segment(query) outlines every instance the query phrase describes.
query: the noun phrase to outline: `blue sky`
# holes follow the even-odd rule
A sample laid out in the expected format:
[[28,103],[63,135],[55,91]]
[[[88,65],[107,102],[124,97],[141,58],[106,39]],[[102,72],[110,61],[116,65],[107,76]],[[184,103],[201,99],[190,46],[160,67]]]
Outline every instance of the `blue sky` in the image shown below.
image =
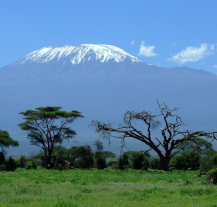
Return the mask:
[[0,68],[15,61],[33,51],[48,46],[76,45],[81,44],[107,44],[116,46],[148,63],[165,67],[186,66],[197,69],[203,69],[217,74],[217,37],[216,33],[217,23],[217,0],[204,1],[198,0],[178,0],[174,1],[170,0],[155,0],[151,1],[141,0],[134,1],[126,0],[78,0],[80,1],[66,0],[62,1],[58,0],[39,0],[35,1],[23,0],[0,0]]

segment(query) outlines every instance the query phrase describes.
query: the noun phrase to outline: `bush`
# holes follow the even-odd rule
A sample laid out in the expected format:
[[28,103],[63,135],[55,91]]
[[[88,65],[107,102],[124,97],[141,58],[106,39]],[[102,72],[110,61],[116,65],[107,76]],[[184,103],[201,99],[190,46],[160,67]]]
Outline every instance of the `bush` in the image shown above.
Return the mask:
[[3,152],[0,152],[0,165],[5,164],[5,157]]
[[107,164],[107,165],[112,167],[115,163],[117,166],[118,162],[119,161],[114,160],[113,161],[109,161]]
[[200,166],[200,156],[199,152],[195,151],[186,150],[181,153],[181,155],[174,156],[171,160],[170,165],[171,166],[177,168],[175,169],[183,170],[187,170],[189,168],[193,168],[191,169],[197,170]]
[[63,168],[62,164],[58,164],[58,168],[60,172],[61,170],[62,172]]
[[10,156],[9,158],[10,159],[5,162],[7,172],[8,171],[14,171],[17,167],[16,162],[15,164],[14,158],[13,160]]
[[214,154],[216,155],[206,157],[202,157],[200,161],[200,171],[203,172],[208,172],[209,170],[217,168],[217,154]]
[[209,182],[215,184],[217,184],[217,169],[213,169],[209,171],[208,171],[206,175],[208,183]]
[[37,169],[37,165],[35,160],[33,160],[32,163],[32,167],[33,169]]
[[25,156],[21,156],[19,160],[20,164],[21,169],[22,168],[25,168],[27,161],[26,157]]
[[161,169],[161,164],[160,159],[161,158],[157,157],[153,159],[150,164],[152,169]]
[[140,152],[136,152],[138,151],[134,152],[131,154],[131,167],[134,169],[141,169],[143,168],[143,164],[142,164],[144,160],[144,158],[143,154],[140,154]]
[[141,152],[135,151],[131,151],[131,158],[130,156],[131,160],[130,158],[131,161],[130,166],[134,169],[142,169],[147,170],[150,165],[149,158],[150,157],[148,153],[146,154],[141,154]]
[[144,170],[148,170],[149,166],[150,168],[150,163],[148,159],[148,158],[145,157],[142,163],[142,169]]
[[129,166],[129,164],[128,155],[124,153],[124,154],[119,157],[118,163],[118,167],[120,170],[124,170],[125,168]]
[[96,164],[98,169],[102,169],[106,168],[106,159],[102,156],[98,156],[96,160]]
[[74,166],[78,168],[87,169],[91,168],[92,167],[93,167],[94,162],[93,153],[91,151],[91,147],[87,145],[88,146],[82,146],[77,149],[79,149],[81,154],[80,155],[76,161]]
[[0,167],[0,171],[5,171],[6,169],[6,165],[5,164],[1,164]]
[[117,170],[118,169],[118,165],[117,164],[113,164],[111,167],[112,169]]
[[28,169],[26,170],[32,169],[32,161],[28,161],[26,164],[25,168]]

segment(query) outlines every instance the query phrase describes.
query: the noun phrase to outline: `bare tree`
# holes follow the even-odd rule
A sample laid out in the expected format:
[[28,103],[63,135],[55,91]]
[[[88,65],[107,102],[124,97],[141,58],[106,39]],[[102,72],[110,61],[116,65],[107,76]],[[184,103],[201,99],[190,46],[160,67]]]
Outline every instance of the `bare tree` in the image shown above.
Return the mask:
[[[94,127],[99,134],[103,138],[108,138],[110,143],[110,137],[117,138],[121,140],[121,150],[125,145],[125,138],[133,138],[142,142],[151,148],[143,152],[144,153],[153,150],[158,154],[161,160],[161,164],[164,171],[169,171],[169,163],[172,157],[181,151],[185,146],[181,147],[180,149],[176,150],[178,146],[187,140],[195,141],[195,138],[200,137],[205,137],[209,139],[215,139],[216,132],[209,133],[202,131],[198,131],[194,132],[189,130],[181,131],[179,129],[180,126],[185,125],[182,121],[180,117],[173,113],[179,110],[177,108],[169,109],[167,103],[160,104],[157,100],[157,104],[161,112],[157,115],[152,115],[152,113],[148,111],[144,111],[137,113],[133,111],[127,111],[124,115],[124,125],[120,124],[118,128],[113,128],[111,122],[105,123],[96,120],[92,120],[90,126]],[[150,129],[155,129],[162,123],[157,119],[162,118],[164,123],[164,127],[159,130],[161,134],[163,139],[159,139],[158,137],[153,137]],[[133,120],[139,120],[143,121],[146,127],[145,128],[146,133],[140,131],[132,124]]]

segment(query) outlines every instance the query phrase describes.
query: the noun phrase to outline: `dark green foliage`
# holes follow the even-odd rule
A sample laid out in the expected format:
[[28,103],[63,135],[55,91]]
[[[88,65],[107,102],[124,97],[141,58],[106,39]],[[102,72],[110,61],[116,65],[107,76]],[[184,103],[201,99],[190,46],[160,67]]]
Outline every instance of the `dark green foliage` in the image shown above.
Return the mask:
[[144,167],[143,163],[144,165],[145,163],[145,168],[147,168],[147,164],[149,167],[149,162],[150,154],[148,153],[143,154],[141,151],[128,151],[123,154],[126,155],[127,155],[129,162],[129,167],[135,169],[143,169]]
[[1,164],[0,167],[0,171],[6,171],[6,165],[5,164]]
[[75,131],[66,126],[71,123],[76,119],[80,117],[83,117],[80,112],[74,110],[70,112],[60,111],[62,107],[52,107],[40,107],[35,110],[28,110],[24,112],[18,113],[24,115],[25,122],[18,125],[22,130],[28,131],[28,135],[27,137],[32,145],[35,145],[40,147],[43,149],[45,158],[44,159],[46,168],[52,168],[51,161],[53,152],[57,144],[61,144],[65,140],[69,140],[73,138],[76,133]]
[[58,164],[58,168],[60,172],[61,170],[62,172],[63,168],[62,164]]
[[0,152],[0,165],[4,164],[5,162],[5,157],[3,152]]
[[100,152],[101,154],[102,155],[106,158],[115,158],[116,157],[115,153],[108,151],[102,151]]
[[142,163],[142,169],[144,170],[148,170],[148,169],[150,166],[150,162],[148,158],[146,157],[145,157]]
[[217,184],[217,168],[215,169],[213,169],[208,172],[207,171],[206,178],[207,176],[207,181],[213,183],[213,184]]
[[4,148],[4,147],[8,147],[12,146],[14,147],[19,146],[19,145],[18,141],[13,140],[10,136],[8,132],[3,130],[0,130],[0,146],[2,149],[3,152]]
[[197,170],[199,168],[200,164],[200,153],[197,151],[193,151],[185,150],[187,151],[183,151],[180,155],[175,156],[171,159],[170,166],[174,167],[179,170],[185,170],[189,168],[191,168],[193,170]]
[[162,169],[161,164],[160,158],[159,157],[155,157],[152,161],[151,159],[150,165],[152,169],[159,169],[157,170]]
[[194,141],[192,140],[187,140],[178,145],[179,146],[175,148],[178,149],[184,148],[181,150],[183,151],[187,151],[185,150],[191,151],[195,151],[195,150],[199,152],[200,153],[205,151],[208,150],[212,149],[212,144],[206,140],[197,137]]
[[96,159],[96,164],[98,169],[103,169],[107,167],[106,165],[106,161],[105,157],[102,156],[98,156]]
[[126,169],[129,165],[128,155],[125,153],[119,157],[118,163],[118,167],[121,171],[122,170]]
[[34,161],[29,161],[27,162],[25,167],[27,170],[32,169],[37,169],[37,165],[35,161],[33,160]]
[[119,162],[115,160],[111,161],[113,160],[110,161],[106,164],[109,166],[113,166],[115,163],[117,166],[118,163]]
[[144,155],[144,154],[139,153],[141,152],[134,151],[136,152],[132,152],[131,157],[131,167],[134,169],[143,169],[147,170],[150,164],[149,163],[148,157],[149,154]]
[[21,156],[19,160],[20,169],[21,168],[25,168],[27,161],[27,160],[25,156]]
[[217,154],[215,154],[212,156],[202,157],[200,160],[200,171],[205,172],[209,171],[209,170],[217,168]]
[[80,157],[76,160],[76,164],[75,165],[77,168],[88,169],[92,167],[93,167],[94,162],[93,153],[91,151],[91,147],[87,145],[88,146],[80,147],[81,152]]
[[29,160],[26,164],[25,168],[28,169],[26,170],[32,169],[32,162],[30,161]]
[[118,164],[113,164],[111,167],[112,169],[117,170],[118,168]]
[[141,169],[143,168],[143,164],[142,164],[144,160],[144,156],[141,154],[139,153],[141,152],[133,152],[131,155],[131,167],[134,169]]
[[15,162],[14,159],[13,160],[10,156],[8,160],[7,159],[5,163],[6,167],[6,170],[9,171],[14,171],[17,167]]
[[66,148],[61,146],[56,146],[54,150],[52,155],[54,156],[58,156],[63,159],[70,159],[70,154],[69,149]]
[[32,160],[32,169],[37,169],[37,165],[35,160]]

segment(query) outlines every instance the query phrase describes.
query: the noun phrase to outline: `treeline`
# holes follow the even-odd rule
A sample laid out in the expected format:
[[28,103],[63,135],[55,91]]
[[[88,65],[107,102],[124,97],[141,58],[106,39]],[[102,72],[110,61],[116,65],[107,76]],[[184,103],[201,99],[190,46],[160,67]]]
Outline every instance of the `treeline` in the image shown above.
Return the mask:
[[[60,169],[58,170],[67,169],[76,169],[74,168],[87,169],[94,168],[103,169],[108,166],[106,159],[110,158],[114,158],[117,156],[113,152],[100,150],[101,151],[93,150],[89,144],[84,146],[74,146],[68,149],[61,146],[57,146],[53,152],[53,154],[48,158],[42,153],[30,157],[22,156],[16,160],[10,157],[9,159],[5,159],[4,153],[0,152],[0,171],[4,170],[8,171],[12,171],[18,168],[34,169],[39,168],[47,168],[47,159],[49,159],[49,169]],[[98,144],[100,142],[97,140]]]
[[[144,153],[141,151],[130,151],[124,152],[117,160],[115,153],[108,151],[103,151],[103,144],[97,139],[94,144],[94,149],[92,149],[90,145],[80,146],[74,146],[68,149],[61,146],[57,146],[54,151],[51,157],[49,162],[50,164],[49,168],[52,169],[62,170],[65,169],[88,169],[95,168],[99,169],[109,168],[117,170],[127,170],[128,168],[142,170],[154,169],[155,170],[162,170],[161,161],[159,157],[152,157],[148,152]],[[201,172],[206,172],[212,169],[217,168],[217,151],[213,150],[211,143],[197,137],[196,142],[190,142],[190,141],[183,143],[186,147],[176,155],[171,158],[170,163],[170,168],[178,170],[196,170],[200,169]],[[46,160],[47,157],[42,153],[29,157],[21,156],[19,159],[15,160],[10,157],[6,160],[3,153],[1,151],[0,156],[0,170],[12,171],[18,168],[34,169],[41,168],[47,168],[46,165],[47,161]],[[180,147],[175,150],[179,150],[183,146],[178,146]],[[196,147],[200,144],[200,148]]]

